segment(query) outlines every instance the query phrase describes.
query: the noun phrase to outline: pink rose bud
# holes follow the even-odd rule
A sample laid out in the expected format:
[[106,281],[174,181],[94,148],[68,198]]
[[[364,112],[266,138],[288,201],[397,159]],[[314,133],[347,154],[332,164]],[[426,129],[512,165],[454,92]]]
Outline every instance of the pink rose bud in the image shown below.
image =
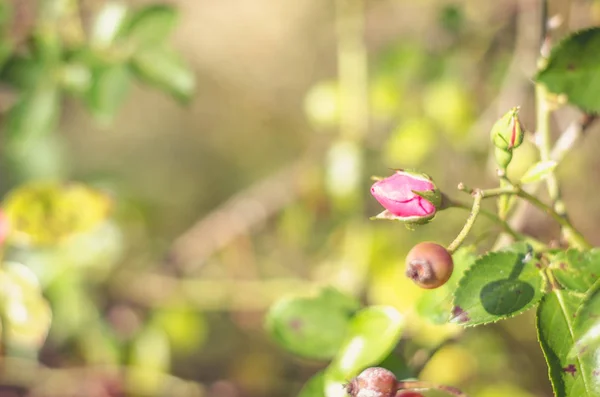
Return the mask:
[[434,184],[430,177],[424,174],[410,172],[402,170],[398,170],[394,175],[378,181],[371,187],[371,193],[375,198],[386,210],[373,218],[378,219],[387,219],[419,224],[426,223],[434,217],[437,210],[441,205],[442,198],[440,192]]

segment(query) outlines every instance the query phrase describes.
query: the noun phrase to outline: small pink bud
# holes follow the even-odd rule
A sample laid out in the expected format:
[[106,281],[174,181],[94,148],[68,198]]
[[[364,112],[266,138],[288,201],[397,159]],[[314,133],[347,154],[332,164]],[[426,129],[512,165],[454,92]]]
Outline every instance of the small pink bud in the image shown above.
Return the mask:
[[398,170],[394,175],[378,181],[371,187],[371,193],[375,198],[386,210],[375,217],[377,219],[385,219],[398,220],[411,223],[425,223],[433,218],[442,201],[440,192],[432,181],[427,175],[400,170]]

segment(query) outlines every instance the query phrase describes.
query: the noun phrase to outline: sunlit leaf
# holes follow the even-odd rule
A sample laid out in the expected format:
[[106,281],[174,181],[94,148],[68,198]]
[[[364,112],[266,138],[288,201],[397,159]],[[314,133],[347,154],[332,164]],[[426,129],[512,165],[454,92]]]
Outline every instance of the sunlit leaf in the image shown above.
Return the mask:
[[101,10],[97,13],[96,18],[92,27],[92,31],[90,37],[90,43],[94,46],[104,47],[110,45],[118,35],[119,31],[121,30],[126,19],[127,8],[124,2],[120,1],[109,1],[102,5]]
[[387,306],[372,306],[359,311],[352,319],[347,334],[342,343],[337,354],[325,373],[325,388],[327,397],[345,396],[343,384],[354,377],[361,371],[367,367],[375,365],[382,361],[393,349],[397,343],[405,326],[404,317],[394,308]]
[[598,93],[600,89],[600,52],[596,51],[600,44],[600,28],[595,27],[574,33],[568,36],[560,43],[553,48],[547,64],[537,75],[536,79],[547,87],[550,92],[557,94],[564,94],[569,102],[587,111],[600,111],[600,97]]
[[549,374],[553,389],[556,397],[587,397],[598,396],[600,392],[597,381],[596,364],[590,366],[591,362],[583,358],[581,350],[572,350],[577,338],[574,334],[574,324],[576,320],[577,312],[583,301],[583,296],[564,290],[556,289],[545,296],[538,308],[537,315],[537,325],[538,337],[549,368]]
[[171,94],[176,98],[182,101],[189,101],[195,92],[195,76],[193,71],[184,61],[177,52],[171,50],[164,47],[157,47],[145,50],[136,55],[132,60],[132,64],[138,75],[150,84]]
[[566,251],[562,251],[553,256],[551,260],[550,267],[555,278],[564,288],[574,291],[584,293],[588,291],[596,281],[600,273],[600,249],[594,249],[588,252],[582,252],[575,249],[570,249]]
[[122,64],[118,64],[97,68],[93,73],[92,85],[87,94],[87,101],[88,107],[97,120],[102,123],[108,123],[112,121],[125,100],[130,88],[131,82],[131,72],[127,66]]
[[539,181],[545,178],[555,169],[557,165],[557,161],[540,161],[531,166],[524,174],[521,179],[521,183],[525,184]]
[[536,264],[538,263],[531,253],[526,253],[505,251],[503,252],[493,252],[479,258],[471,268],[465,272],[455,293],[452,312],[452,322],[468,326],[483,324],[496,321],[519,314],[533,307],[543,297],[543,279]]
[[177,13],[174,7],[166,5],[150,5],[136,12],[132,17],[128,25],[125,29],[125,33],[126,38],[132,41],[137,50],[145,49],[163,43],[174,28],[177,22]]

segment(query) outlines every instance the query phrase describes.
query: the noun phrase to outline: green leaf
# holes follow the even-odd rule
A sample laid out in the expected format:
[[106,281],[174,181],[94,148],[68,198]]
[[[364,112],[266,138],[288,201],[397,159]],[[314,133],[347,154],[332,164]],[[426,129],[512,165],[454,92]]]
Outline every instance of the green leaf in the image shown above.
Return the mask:
[[465,272],[464,276],[460,281],[454,297],[451,321],[467,326],[471,326],[493,322],[519,314],[534,306],[542,297],[543,279],[537,267],[537,262],[531,253],[502,251],[490,253],[479,258],[471,268]]
[[545,178],[555,169],[557,165],[557,161],[541,161],[532,165],[524,174],[521,179],[521,183],[524,184],[537,182]]
[[112,121],[127,95],[131,84],[131,73],[126,65],[119,64],[99,68],[94,71],[92,87],[87,94],[87,99],[88,107],[97,120],[102,123],[108,123]]
[[576,338],[574,331],[574,322],[576,321],[577,311],[584,300],[580,295],[557,289],[545,296],[538,308],[537,315],[537,324],[538,338],[549,368],[549,376],[556,397],[587,397],[598,396],[599,391],[594,366],[590,367],[591,361],[582,358],[582,351],[577,349],[573,355],[573,348]]
[[132,65],[138,76],[150,84],[173,95],[176,98],[183,102],[189,101],[195,92],[195,84],[196,82],[194,73],[177,53],[169,49],[162,47],[156,47],[139,53],[132,59]]
[[598,378],[600,374],[598,367],[598,357],[600,357],[600,289],[597,282],[591,293],[585,299],[582,307],[577,311],[574,323],[574,327],[575,343],[570,353],[570,357],[578,356],[580,359],[584,378],[593,380],[590,384],[590,388],[598,395],[600,395],[600,381]]
[[178,16],[176,11],[173,7],[165,5],[151,5],[136,12],[132,17],[128,25],[125,29],[125,35],[133,44],[136,50],[143,50],[163,43],[176,25]]
[[476,259],[475,251],[473,247],[468,247],[457,250],[453,255],[454,269],[451,277],[446,284],[436,289],[425,291],[417,303],[416,309],[419,315],[436,324],[443,324],[447,322],[450,316],[452,306],[451,299],[458,285],[459,280],[461,279],[465,271],[472,266]]
[[6,135],[10,140],[11,150],[15,151],[24,150],[33,141],[52,132],[56,125],[60,103],[60,99],[58,90],[55,84],[42,84],[31,91],[25,94],[22,98],[12,109],[9,113],[6,122]]
[[281,299],[272,305],[266,317],[266,328],[280,345],[293,353],[309,358],[325,360],[331,358],[336,354],[347,331],[352,314],[359,308],[359,304],[353,299],[344,295],[333,288],[326,288],[314,296],[292,296]]
[[323,372],[319,372],[308,380],[303,387],[297,397],[325,397],[325,387],[324,374]]
[[554,48],[548,60],[546,67],[539,72],[535,79],[545,85],[550,92],[557,94],[564,94],[570,103],[575,105],[586,111],[600,112],[600,97],[598,93],[600,89],[600,54],[597,50],[600,46],[600,28],[596,27],[571,34]]
[[325,388],[327,397],[345,396],[343,385],[365,368],[379,363],[393,350],[400,337],[405,325],[404,318],[395,308],[387,306],[371,306],[360,311],[352,318],[347,335],[334,359],[325,372]]
[[600,273],[600,249],[595,248],[588,252],[582,252],[575,249],[571,249],[557,253],[551,260],[550,267],[555,278],[564,288],[574,291],[584,293],[588,291],[596,281]]

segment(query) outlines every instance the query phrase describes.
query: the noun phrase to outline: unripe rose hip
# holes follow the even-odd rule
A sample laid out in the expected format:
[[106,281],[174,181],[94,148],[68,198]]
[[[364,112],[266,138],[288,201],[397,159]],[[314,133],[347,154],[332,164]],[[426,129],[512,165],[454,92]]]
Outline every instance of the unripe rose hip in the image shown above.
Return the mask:
[[346,386],[346,390],[349,395],[353,397],[394,397],[398,390],[396,376],[390,371],[380,367],[372,367],[366,369],[357,376]]
[[446,283],[452,274],[453,270],[453,261],[449,252],[442,246],[438,244],[430,242],[423,242],[414,246],[407,255],[406,262],[406,276],[413,280],[416,284],[422,288],[429,289],[437,288]]

